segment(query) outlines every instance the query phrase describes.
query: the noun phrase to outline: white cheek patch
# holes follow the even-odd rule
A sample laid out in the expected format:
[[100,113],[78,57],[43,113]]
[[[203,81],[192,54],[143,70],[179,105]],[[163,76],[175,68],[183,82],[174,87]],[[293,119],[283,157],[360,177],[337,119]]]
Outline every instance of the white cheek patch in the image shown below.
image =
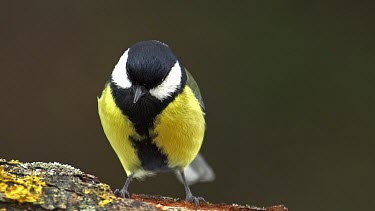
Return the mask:
[[179,63],[177,61],[170,71],[168,75],[161,84],[154,88],[150,89],[150,94],[160,100],[163,100],[171,96],[172,96],[173,93],[177,91],[180,86],[182,73],[181,70]]
[[130,88],[132,84],[128,78],[126,68],[127,61],[128,57],[128,53],[129,49],[124,52],[124,53],[120,58],[114,69],[112,73],[112,79],[115,84],[121,88],[125,89]]

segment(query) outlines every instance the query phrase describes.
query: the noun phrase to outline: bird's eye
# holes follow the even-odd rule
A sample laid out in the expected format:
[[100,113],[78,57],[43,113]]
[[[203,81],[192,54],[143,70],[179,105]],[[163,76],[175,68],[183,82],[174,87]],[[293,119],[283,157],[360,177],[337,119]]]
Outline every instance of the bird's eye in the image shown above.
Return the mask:
[[115,84],[119,87],[125,89],[130,88],[132,84],[128,77],[126,67],[127,62],[128,58],[128,53],[129,49],[124,52],[124,53],[120,58],[114,69],[112,73],[112,79]]

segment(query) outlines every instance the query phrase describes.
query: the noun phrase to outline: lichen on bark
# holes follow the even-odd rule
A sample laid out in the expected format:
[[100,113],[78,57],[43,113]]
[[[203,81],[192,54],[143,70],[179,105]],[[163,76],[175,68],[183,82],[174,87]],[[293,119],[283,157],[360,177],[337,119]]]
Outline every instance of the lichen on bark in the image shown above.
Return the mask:
[[[17,160],[10,160],[0,159],[0,211],[11,210],[194,210],[195,206],[191,203],[183,200],[168,197],[140,195],[133,194],[131,199],[126,199],[115,196],[108,185],[100,182],[98,178],[92,175],[87,174],[72,166],[55,162],[40,162],[24,163]],[[282,205],[267,207],[262,207],[221,204],[203,203],[199,205],[199,209],[206,210],[232,210],[265,211],[287,211],[288,209]]]

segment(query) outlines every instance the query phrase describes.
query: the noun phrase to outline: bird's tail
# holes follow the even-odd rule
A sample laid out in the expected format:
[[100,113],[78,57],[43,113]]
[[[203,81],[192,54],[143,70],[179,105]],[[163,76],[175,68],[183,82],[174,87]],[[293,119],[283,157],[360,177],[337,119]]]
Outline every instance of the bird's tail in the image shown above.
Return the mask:
[[[191,162],[189,166],[184,169],[185,177],[186,177],[186,181],[189,185],[194,184],[198,182],[209,182],[214,180],[215,179],[215,175],[212,169],[208,164],[203,157],[203,156],[198,153],[198,154],[195,159]],[[177,171],[176,175],[179,180],[179,181],[183,183],[181,176]]]

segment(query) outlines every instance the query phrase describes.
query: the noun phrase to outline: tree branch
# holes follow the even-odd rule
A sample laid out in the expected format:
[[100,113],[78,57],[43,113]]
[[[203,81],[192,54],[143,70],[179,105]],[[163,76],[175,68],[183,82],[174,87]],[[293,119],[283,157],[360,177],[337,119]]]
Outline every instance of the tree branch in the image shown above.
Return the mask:
[[[97,177],[83,172],[69,165],[61,164],[56,162],[50,163],[39,162],[27,163],[23,163],[16,160],[8,161],[4,159],[0,159],[0,211],[7,210],[64,210],[68,209],[87,210],[166,210],[171,209],[190,210],[194,210],[194,205],[188,202],[181,200],[167,197],[140,195],[133,194],[131,199],[125,199],[114,196],[108,185],[100,182]],[[248,206],[221,204],[201,203],[198,209],[211,210],[236,210],[259,211],[285,211],[289,210],[285,206],[281,205],[263,208]]]

